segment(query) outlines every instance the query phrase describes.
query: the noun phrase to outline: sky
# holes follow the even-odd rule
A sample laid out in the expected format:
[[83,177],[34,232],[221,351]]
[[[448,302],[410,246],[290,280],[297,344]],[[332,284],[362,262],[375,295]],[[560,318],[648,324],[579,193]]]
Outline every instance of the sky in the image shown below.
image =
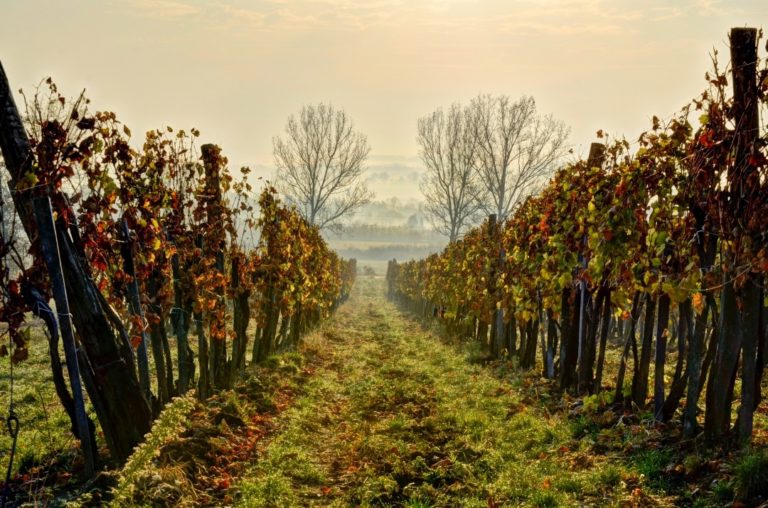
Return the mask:
[[63,93],[76,96],[84,87],[95,109],[115,111],[133,132],[138,146],[142,132],[168,125],[178,128],[199,128],[203,142],[219,143],[233,166],[249,165],[264,177],[273,173],[272,138],[283,131],[287,118],[309,103],[330,102],[346,111],[371,144],[366,176],[378,198],[418,199],[421,170],[415,133],[418,118],[455,102],[467,103],[479,93],[534,96],[540,113],[551,114],[571,127],[570,142],[577,156],[584,156],[598,129],[633,140],[650,125],[651,116],[669,117],[701,92],[714,49],[727,62],[727,31],[734,26],[768,26],[768,4],[763,0],[682,0],[678,1],[632,0],[21,0],[0,0],[0,57],[14,89],[32,90],[44,77],[52,76]]

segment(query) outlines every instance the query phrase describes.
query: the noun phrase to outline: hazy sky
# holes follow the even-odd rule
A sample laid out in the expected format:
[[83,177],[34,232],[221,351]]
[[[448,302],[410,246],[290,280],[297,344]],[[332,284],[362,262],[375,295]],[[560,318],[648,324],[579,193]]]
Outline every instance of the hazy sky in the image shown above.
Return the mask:
[[535,96],[541,112],[554,114],[572,127],[571,141],[577,154],[585,154],[597,128],[633,139],[648,126],[652,115],[669,116],[701,91],[713,47],[727,60],[727,32],[731,26],[765,26],[768,22],[767,0],[741,1],[694,0],[669,1],[581,0],[73,0],[0,0],[0,56],[14,88],[30,89],[45,76],[52,75],[63,92],[72,96],[85,87],[95,108],[115,110],[140,142],[140,132],[165,125],[200,128],[204,140],[220,144],[234,165],[249,164],[265,172],[272,164],[272,137],[282,131],[287,117],[309,102],[330,101],[347,111],[372,145],[368,177],[380,197],[416,197],[419,168],[415,135],[417,118],[456,101],[466,102],[479,93]]

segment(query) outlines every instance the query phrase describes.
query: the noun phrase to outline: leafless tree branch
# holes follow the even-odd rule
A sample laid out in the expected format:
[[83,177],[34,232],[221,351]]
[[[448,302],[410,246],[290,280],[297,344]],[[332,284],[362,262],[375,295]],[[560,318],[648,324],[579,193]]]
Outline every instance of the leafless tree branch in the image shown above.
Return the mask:
[[476,138],[471,135],[468,112],[458,104],[453,104],[447,112],[440,109],[418,120],[418,141],[420,149],[419,155],[426,168],[426,173],[420,187],[426,201],[424,209],[428,219],[437,231],[447,235],[450,241],[456,241],[464,231],[474,223],[477,218],[480,207],[477,196],[481,190],[475,178],[475,162],[479,148],[476,142]]
[[355,131],[351,120],[343,110],[336,110],[333,106],[322,103],[303,107],[298,117],[291,115],[285,129],[285,136],[273,138],[273,151],[278,172],[276,180],[278,187],[290,203],[294,204],[309,222],[321,228],[339,228],[341,218],[352,214],[359,208],[370,201],[373,195],[366,187],[362,179],[364,164],[370,149],[365,135]]
[[535,102],[532,97],[524,96],[514,102],[507,96],[478,95],[469,105],[470,132],[477,146],[476,169],[481,188],[478,198],[485,214],[496,214],[500,221],[509,216],[516,205],[529,195],[536,192],[553,173],[559,160],[567,151],[566,141],[569,134],[569,128],[551,116],[537,116]]

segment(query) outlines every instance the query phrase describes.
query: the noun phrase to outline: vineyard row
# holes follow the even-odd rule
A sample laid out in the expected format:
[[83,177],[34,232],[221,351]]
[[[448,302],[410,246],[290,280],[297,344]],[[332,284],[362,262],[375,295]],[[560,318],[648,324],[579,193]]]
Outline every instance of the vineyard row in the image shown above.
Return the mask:
[[[194,144],[200,133],[166,129],[148,132],[140,150],[129,144],[131,133],[111,112],[90,112],[88,100],[81,96],[72,102],[64,98],[50,79],[31,97],[27,97],[24,117],[18,111],[3,70],[0,66],[0,146],[9,177],[12,203],[2,205],[0,247],[0,320],[12,343],[0,351],[17,363],[28,356],[29,313],[44,320],[49,336],[50,363],[57,393],[71,420],[73,433],[80,438],[91,473],[96,460],[95,425],[86,419],[80,382],[86,389],[113,459],[122,464],[146,433],[164,405],[174,397],[194,388],[201,399],[230,386],[244,370],[248,354],[257,363],[276,351],[296,346],[302,334],[325,317],[348,295],[356,273],[355,261],[342,261],[296,210],[281,203],[274,188],[267,186],[256,199],[245,167],[236,182],[218,146]],[[65,380],[59,349],[60,337],[64,345],[69,384]],[[56,304],[56,313],[48,306],[52,298]]]
[[[391,262],[387,274],[390,294],[418,311],[441,317],[453,333],[481,341],[494,358],[513,357],[521,368],[540,367],[543,376],[555,380],[559,388],[633,408],[646,409],[652,385],[652,415],[657,422],[669,422],[680,410],[685,438],[700,434],[699,403],[704,403],[703,432],[713,444],[731,435],[746,444],[753,436],[753,415],[761,401],[761,382],[768,357],[768,293],[765,286],[768,263],[768,138],[759,118],[768,104],[768,62],[757,55],[758,37],[755,29],[733,29],[730,35],[733,94],[728,93],[728,78],[715,61],[706,92],[665,123],[654,116],[652,129],[641,135],[634,154],[625,140],[593,144],[588,160],[562,167],[539,194],[528,198],[503,222],[494,216],[439,253],[419,261]],[[611,386],[604,380],[606,349],[610,343],[620,351],[620,362]],[[732,406],[739,402],[732,428]]]

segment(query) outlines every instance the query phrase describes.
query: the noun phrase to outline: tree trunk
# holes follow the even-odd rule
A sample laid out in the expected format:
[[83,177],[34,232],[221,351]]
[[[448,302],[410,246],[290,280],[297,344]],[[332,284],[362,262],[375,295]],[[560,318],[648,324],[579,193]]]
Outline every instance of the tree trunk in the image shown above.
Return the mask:
[[578,368],[578,389],[579,393],[589,393],[593,386],[593,378],[596,348],[596,337],[598,329],[599,320],[597,315],[599,312],[606,294],[606,290],[601,287],[598,291],[594,301],[590,292],[585,289],[582,294],[585,299],[584,306],[584,310],[580,321],[580,325],[583,329],[581,341],[581,351]]
[[274,339],[276,331],[279,311],[276,307],[276,289],[270,288],[267,293],[266,298],[262,304],[263,313],[265,316],[265,321],[263,329],[261,329],[254,345],[254,356],[253,361],[257,363],[265,360],[273,351]]
[[241,259],[235,255],[232,259],[231,270],[231,282],[234,296],[233,301],[233,326],[235,334],[232,350],[233,357],[230,368],[230,385],[232,385],[237,377],[243,373],[245,368],[245,359],[248,341],[247,330],[250,319],[250,307],[249,302],[250,294],[250,290],[244,290],[241,286]]
[[178,393],[182,395],[186,393],[194,378],[195,366],[193,353],[189,345],[190,316],[192,315],[192,305],[184,291],[181,279],[180,259],[178,254],[174,254],[171,260],[174,292],[174,308],[171,312],[171,321],[177,343],[178,381]]
[[[214,260],[214,270],[224,279],[224,251],[226,247],[227,232],[222,222],[224,215],[220,177],[223,161],[220,148],[213,144],[203,144],[201,148],[201,158],[203,162],[205,178],[205,193],[198,198],[204,206],[206,227],[202,244],[202,251],[205,259]],[[216,313],[208,312],[210,362],[208,363],[210,384],[217,389],[224,389],[228,387],[229,376],[227,372],[227,346],[226,339],[221,335],[226,325],[225,318],[219,315],[225,313],[224,290],[223,286],[217,286],[215,295]]]
[[164,318],[160,325],[160,335],[163,355],[165,360],[166,370],[165,385],[166,383],[166,390],[171,398],[179,394],[178,393],[175,387],[173,367],[173,360],[166,325],[166,321]]
[[656,339],[656,348],[654,378],[654,414],[657,421],[663,421],[663,409],[665,397],[665,383],[664,379],[666,360],[667,341],[670,309],[670,297],[665,293],[659,297]]
[[133,251],[133,243],[131,239],[127,221],[124,217],[120,222],[121,242],[121,253],[123,260],[123,271],[132,278],[128,285],[128,297],[129,307],[132,315],[138,318],[141,328],[138,333],[140,341],[136,349],[136,353],[140,385],[147,401],[151,403],[152,398],[147,347],[147,340],[146,333],[143,327],[146,322],[140,299],[140,293],[135,271]]
[[[755,383],[755,393],[754,410],[757,410],[757,408],[762,401],[761,389],[763,376],[768,358],[766,350],[768,347],[768,328],[767,324],[768,318],[768,307],[762,305],[760,309],[758,331],[757,364],[757,369]],[[761,294],[758,300],[763,303],[766,295],[765,288],[766,279],[764,276],[761,286]]]
[[[750,215],[750,207],[754,205],[760,206],[765,198],[759,192],[761,185],[759,175],[753,175],[758,169],[749,162],[751,155],[759,149],[757,145],[760,136],[759,103],[757,77],[757,65],[758,61],[757,46],[758,34],[755,28],[732,28],[730,38],[734,96],[733,111],[736,123],[733,173],[729,176],[729,186],[735,202],[735,217],[739,218]],[[755,272],[747,272],[747,282],[738,290],[739,303],[738,318],[742,349],[742,396],[738,429],[740,442],[745,445],[751,441],[754,407],[757,397],[755,392],[757,373],[757,349],[761,308],[759,278]],[[760,244],[766,245],[764,228],[758,231],[738,231],[743,238],[751,240],[755,246],[753,252],[757,252]],[[746,264],[750,259],[735,259],[735,266]]]
[[[227,344],[226,337],[222,337],[214,334],[212,328],[226,329],[226,315],[224,319],[216,323],[210,322],[210,328],[209,335],[211,355],[211,379],[214,387],[218,390],[229,388],[228,357]],[[215,268],[224,278],[224,253],[220,249],[219,251],[208,253],[216,258]],[[219,287],[217,294],[217,306],[224,309],[221,313],[225,313],[226,305],[224,298],[224,287]]]
[[733,387],[741,346],[738,310],[735,292],[732,281],[728,280],[724,285],[721,300],[720,326],[714,362],[707,386],[705,420],[705,435],[708,441],[713,443],[722,439],[730,429],[731,405],[733,398]]
[[555,379],[555,352],[557,348],[557,330],[556,321],[551,311],[548,310],[546,314],[547,318],[547,336],[546,349],[544,357],[544,377],[548,379]]
[[746,287],[742,291],[742,303],[743,307],[739,313],[739,328],[742,339],[743,350],[742,361],[741,405],[738,418],[739,423],[738,428],[740,442],[745,445],[751,441],[753,426],[753,414],[756,408],[755,401],[760,397],[755,393],[760,391],[757,382],[757,346],[759,330],[759,322],[762,304],[760,288],[755,284],[753,280],[749,280]]
[[289,349],[290,345],[287,339],[288,335],[289,324],[291,317],[281,313],[279,329],[278,336],[279,338],[279,342],[276,347],[276,350],[283,351]]
[[692,324],[692,308],[690,299],[679,304],[678,309],[679,316],[677,337],[678,343],[678,358],[675,372],[672,384],[668,395],[664,403],[662,413],[662,421],[667,422],[671,419],[678,407],[685,390],[689,375],[689,364],[685,362],[686,352],[686,348],[690,348]]
[[521,334],[524,338],[523,343],[523,347],[520,353],[520,367],[524,369],[532,369],[535,365],[535,360],[538,338],[539,323],[537,319],[532,319],[525,323]]
[[507,344],[508,356],[510,359],[515,356],[517,345],[517,324],[514,309],[510,309],[509,320],[507,324]]
[[594,382],[593,391],[595,393],[599,393],[601,389],[606,347],[608,335],[611,327],[611,294],[610,289],[606,288],[603,303],[602,317],[600,327],[600,342],[599,351],[596,368],[597,369]]
[[[160,306],[153,302],[149,306],[149,311],[154,315],[150,322],[150,335],[152,351],[158,388],[158,405],[154,408],[156,416],[164,405],[170,401],[171,395],[171,390],[167,383],[168,375],[168,369],[171,369],[171,365],[166,364],[166,360],[163,347],[163,336],[165,333],[165,325]],[[159,293],[162,286],[159,273],[155,272],[150,275],[147,288],[152,300]]]
[[198,346],[198,361],[200,374],[199,375],[197,386],[198,391],[197,395],[200,400],[206,400],[211,394],[211,383],[209,375],[210,371],[209,364],[210,360],[209,356],[208,343],[205,334],[203,315],[201,312],[193,312],[193,318],[195,323]]
[[291,328],[290,332],[291,336],[291,342],[293,345],[293,347],[298,347],[299,342],[302,328],[302,305],[300,301],[297,303],[297,307],[291,319]]
[[[625,339],[616,383],[614,401],[622,401],[624,398],[624,381],[626,373],[627,359],[631,348],[636,349],[636,339],[635,335],[637,322],[639,318],[641,309],[641,293],[635,292],[632,303],[632,307],[630,313],[630,322],[625,328]],[[635,353],[634,362],[634,367],[637,368],[637,356]]]
[[[572,388],[576,381],[576,371],[578,351],[578,320],[579,314],[572,310],[580,306],[580,291],[575,290],[564,289],[561,298],[561,324],[560,365],[560,375],[559,384],[561,390],[566,390]],[[575,296],[573,304],[571,301],[571,296]]]
[[494,319],[491,334],[491,349],[493,358],[497,359],[501,357],[501,353],[504,348],[505,336],[504,313],[503,309],[496,309],[494,312]]
[[[718,334],[719,330],[718,319],[714,310],[712,310],[712,324],[709,329],[709,338],[707,342],[707,347],[701,370],[701,380],[699,388],[699,398],[701,397],[707,382],[710,369],[713,363],[717,349]],[[713,297],[713,301],[712,305],[715,305]]]
[[648,380],[651,356],[651,352],[653,339],[653,327],[655,316],[656,302],[655,298],[646,292],[645,318],[643,325],[643,337],[639,363],[638,367],[633,378],[633,386],[632,401],[641,408],[645,406],[648,390]]

